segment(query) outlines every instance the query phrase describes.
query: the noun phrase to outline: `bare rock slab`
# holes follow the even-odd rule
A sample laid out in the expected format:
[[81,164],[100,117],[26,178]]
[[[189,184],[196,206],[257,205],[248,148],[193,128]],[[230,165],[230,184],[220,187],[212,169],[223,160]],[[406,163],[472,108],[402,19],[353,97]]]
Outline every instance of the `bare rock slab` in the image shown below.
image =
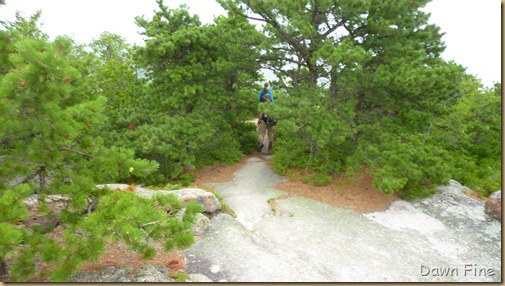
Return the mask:
[[[192,200],[195,200],[204,206],[205,212],[209,213],[213,213],[217,211],[221,210],[221,205],[219,201],[215,195],[202,189],[194,188],[190,188],[178,190],[153,190],[145,188],[140,187],[136,187],[134,190],[137,195],[145,197],[150,197],[156,194],[173,194],[177,196],[183,203],[187,203]],[[96,186],[102,188],[107,187],[112,190],[119,190],[123,191],[129,188],[131,186],[124,184],[104,184]]]

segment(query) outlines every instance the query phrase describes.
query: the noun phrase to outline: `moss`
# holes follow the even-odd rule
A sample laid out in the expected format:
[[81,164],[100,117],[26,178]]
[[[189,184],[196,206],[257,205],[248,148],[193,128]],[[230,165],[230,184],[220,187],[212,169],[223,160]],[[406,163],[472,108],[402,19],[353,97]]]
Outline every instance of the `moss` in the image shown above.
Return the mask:
[[176,282],[185,282],[189,279],[189,275],[185,273],[175,273],[170,275],[171,278],[176,280]]

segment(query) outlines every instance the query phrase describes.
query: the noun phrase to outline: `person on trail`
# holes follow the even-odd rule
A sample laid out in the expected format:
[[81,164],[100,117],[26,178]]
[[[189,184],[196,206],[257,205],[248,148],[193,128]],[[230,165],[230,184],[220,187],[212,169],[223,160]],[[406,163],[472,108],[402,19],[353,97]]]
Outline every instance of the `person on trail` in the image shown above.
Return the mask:
[[266,99],[267,97],[270,98],[270,102],[274,102],[273,94],[271,90],[269,88],[268,90],[269,84],[267,83],[265,83],[263,89],[260,90],[258,99],[260,103],[261,102],[266,102]]
[[[272,150],[273,145],[274,133],[273,127],[276,125],[276,121],[272,118],[267,114],[267,113],[263,112],[259,114],[258,119],[257,125],[258,127],[258,140],[260,144],[258,148],[258,152],[261,152],[265,144],[265,135],[267,135],[269,144],[268,147],[268,152],[271,152]],[[266,95],[265,102],[270,103],[271,101],[271,97],[267,96]]]

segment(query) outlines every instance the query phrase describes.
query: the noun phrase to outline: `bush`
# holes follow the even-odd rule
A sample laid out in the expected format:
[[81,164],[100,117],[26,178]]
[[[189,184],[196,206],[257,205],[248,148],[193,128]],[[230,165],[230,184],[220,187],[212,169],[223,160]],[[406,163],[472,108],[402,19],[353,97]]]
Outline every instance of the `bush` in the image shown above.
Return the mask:
[[312,176],[312,180],[315,186],[325,186],[331,183],[333,180],[332,176],[322,173],[317,173]]
[[[433,193],[438,185],[447,183],[451,177],[450,174],[451,168],[449,162],[448,152],[438,146],[429,144],[420,137],[412,134],[401,135],[383,132],[377,139],[375,144],[371,145],[369,140],[362,139],[357,152],[351,159],[353,169],[357,169],[363,164],[368,165],[371,171],[370,172],[374,180],[374,186],[389,195],[396,193],[405,198],[418,197],[426,196]],[[356,164],[357,161],[362,164]]]
[[233,136],[237,141],[240,145],[240,151],[244,154],[248,154],[255,150],[257,147],[258,142],[257,139],[258,136],[257,133],[256,125],[251,123],[243,122],[238,122],[233,130]]

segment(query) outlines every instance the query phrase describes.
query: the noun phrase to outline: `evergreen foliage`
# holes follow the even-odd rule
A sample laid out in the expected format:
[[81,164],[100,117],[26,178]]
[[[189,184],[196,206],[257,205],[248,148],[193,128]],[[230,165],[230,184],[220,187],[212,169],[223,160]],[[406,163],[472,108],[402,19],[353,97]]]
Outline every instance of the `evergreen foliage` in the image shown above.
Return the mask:
[[[452,111],[457,100],[452,100],[465,85],[465,71],[463,67],[441,59],[440,55],[445,48],[439,27],[428,23],[429,16],[420,9],[430,1],[382,1],[376,0],[348,1],[264,1],[218,0],[231,13],[264,24],[263,31],[268,38],[264,45],[265,51],[261,58],[285,85],[285,97],[276,101],[273,111],[280,120],[278,125],[274,161],[277,170],[283,172],[292,167],[321,171],[320,178],[346,170],[350,172],[367,165],[376,186],[387,194],[398,193],[405,197],[425,196],[436,191],[435,186],[446,183],[451,178],[461,179],[473,171],[472,177],[486,178],[486,186],[496,188],[500,179],[491,173],[498,169],[498,152],[483,160],[477,154],[483,150],[497,150],[499,120],[485,120],[493,126],[479,128],[473,139],[462,137],[457,148],[466,147],[463,152],[451,150],[445,145],[441,134],[433,131],[435,126],[449,128],[456,123],[445,117],[471,116],[467,113]],[[486,110],[498,110],[498,102],[493,101]],[[491,130],[484,139],[484,128]],[[487,171],[476,169],[484,164]],[[470,90],[477,91],[474,85]]]
[[[167,180],[184,180],[182,171],[185,165],[203,166],[216,160],[228,163],[238,161],[244,153],[250,152],[254,147],[254,127],[244,123],[245,119],[250,119],[255,111],[254,99],[250,97],[255,81],[259,78],[258,65],[255,61],[258,53],[254,46],[259,45],[262,35],[244,19],[219,17],[214,25],[202,26],[197,16],[190,16],[185,6],[178,9],[169,9],[159,0],[159,9],[151,20],[136,18],[139,26],[145,30],[143,34],[147,37],[144,47],[126,48],[123,40],[104,35],[94,45],[102,55],[114,55],[100,58],[107,64],[97,68],[97,78],[104,95],[108,97],[107,115],[110,123],[103,133],[108,133],[108,143],[133,149],[139,157],[157,161],[160,165],[159,171],[144,182],[157,185]],[[132,124],[136,127],[128,129]]]
[[449,112],[433,123],[432,139],[434,143],[438,143],[452,155],[451,165],[453,169],[452,176],[456,180],[486,196],[501,188],[501,132],[502,128],[501,124],[502,116],[501,110],[502,88],[500,83],[496,83],[492,88],[482,88],[481,84],[469,75],[466,81],[460,87]]
[[[203,211],[203,207],[190,203],[183,212],[180,203],[174,198],[156,197],[150,200],[138,198],[129,193],[113,192],[97,189],[95,184],[122,181],[133,182],[156,171],[159,163],[143,159],[136,159],[132,150],[114,146],[107,147],[98,133],[107,118],[103,112],[107,98],[96,93],[97,86],[90,85],[87,64],[90,58],[67,37],[57,37],[53,42],[35,28],[40,12],[28,20],[18,18],[15,23],[4,23],[6,30],[2,31],[2,46],[7,55],[2,54],[2,61],[6,61],[7,65],[0,78],[0,116],[3,123],[0,133],[0,158],[2,165],[0,172],[0,270],[6,271],[6,260],[10,261],[10,277],[15,281],[21,281],[37,274],[34,266],[40,261],[54,265],[53,271],[39,275],[49,275],[52,281],[66,281],[72,273],[80,267],[83,261],[96,260],[104,250],[105,241],[111,237],[122,240],[131,248],[147,257],[152,256],[154,251],[147,244],[149,239],[163,241],[167,249],[175,247],[186,247],[194,241],[188,229],[195,213]],[[38,195],[37,215],[41,224],[33,224],[28,221],[28,208],[23,201],[32,194]],[[58,225],[62,226],[66,234],[60,243],[45,235]],[[50,194],[59,194],[65,197],[64,208],[60,210],[47,201]],[[182,222],[174,218],[177,213],[182,213]]]

